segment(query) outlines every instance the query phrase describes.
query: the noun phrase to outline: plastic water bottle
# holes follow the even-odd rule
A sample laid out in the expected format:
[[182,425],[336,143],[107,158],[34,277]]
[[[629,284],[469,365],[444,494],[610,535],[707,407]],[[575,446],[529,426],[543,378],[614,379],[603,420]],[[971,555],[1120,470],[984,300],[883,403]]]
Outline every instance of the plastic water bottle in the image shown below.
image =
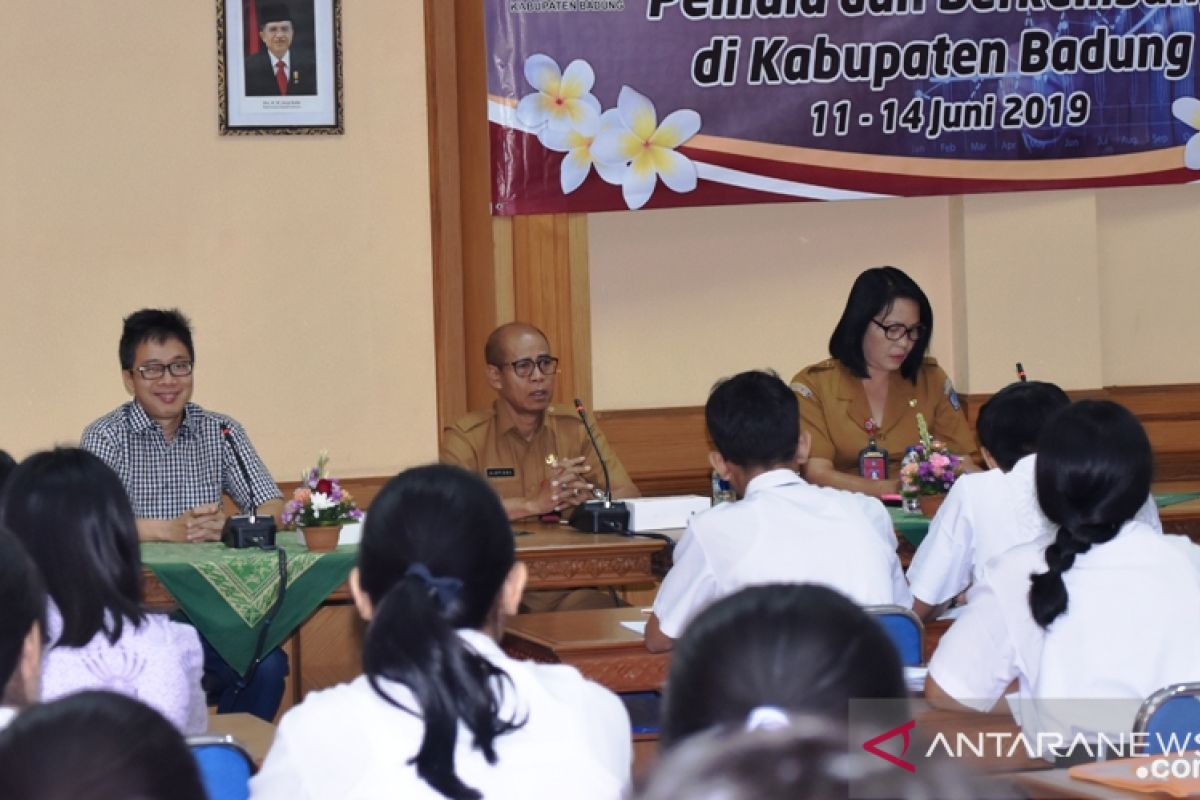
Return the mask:
[[711,474],[712,498],[712,506],[725,502],[730,502],[736,500],[736,496],[729,482],[721,478],[714,469]]

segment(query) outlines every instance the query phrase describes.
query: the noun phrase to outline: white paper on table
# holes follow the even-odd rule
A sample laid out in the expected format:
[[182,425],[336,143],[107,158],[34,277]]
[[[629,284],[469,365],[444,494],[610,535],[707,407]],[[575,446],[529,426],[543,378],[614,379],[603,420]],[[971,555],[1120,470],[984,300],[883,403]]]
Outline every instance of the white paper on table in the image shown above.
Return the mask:
[[944,611],[936,619],[943,620],[947,619],[952,620],[957,619],[966,610],[966,604],[962,605],[957,605]]
[[640,621],[621,621],[620,625],[625,628],[634,632],[644,637],[647,621],[642,620]]

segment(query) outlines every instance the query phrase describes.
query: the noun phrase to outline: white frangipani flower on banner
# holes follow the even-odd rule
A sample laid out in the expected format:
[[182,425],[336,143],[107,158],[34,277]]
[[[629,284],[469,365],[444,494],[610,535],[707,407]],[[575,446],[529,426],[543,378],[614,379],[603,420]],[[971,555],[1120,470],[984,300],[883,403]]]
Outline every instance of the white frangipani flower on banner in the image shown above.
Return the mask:
[[561,187],[564,194],[569,194],[580,186],[594,165],[598,175],[606,182],[615,185],[621,185],[627,168],[626,163],[606,164],[596,161],[591,152],[591,147],[596,137],[602,130],[620,128],[622,124],[617,109],[610,109],[598,117],[593,124],[584,121],[579,127],[561,131],[545,128],[538,134],[542,145],[553,151],[566,153],[561,165],[560,176]]
[[601,113],[600,101],[590,93],[596,79],[591,66],[584,60],[573,60],[562,73],[555,60],[541,53],[529,56],[525,62],[525,77],[537,91],[520,99],[516,111],[517,119],[532,128],[539,128],[544,125],[555,131],[593,127]]
[[[1200,132],[1200,99],[1189,97],[1182,97],[1175,100],[1172,105],[1172,113],[1179,120]],[[1185,166],[1192,170],[1200,170],[1200,133],[1191,136],[1185,146],[1184,157]]]
[[650,199],[659,177],[673,192],[690,192],[697,186],[697,171],[692,161],[674,150],[698,132],[701,126],[701,116],[693,110],[683,109],[672,112],[658,125],[655,107],[649,99],[628,86],[623,86],[619,94],[617,108],[622,127],[601,130],[590,148],[595,161],[609,165],[625,163],[629,165],[622,182],[623,197],[629,209],[639,209]]

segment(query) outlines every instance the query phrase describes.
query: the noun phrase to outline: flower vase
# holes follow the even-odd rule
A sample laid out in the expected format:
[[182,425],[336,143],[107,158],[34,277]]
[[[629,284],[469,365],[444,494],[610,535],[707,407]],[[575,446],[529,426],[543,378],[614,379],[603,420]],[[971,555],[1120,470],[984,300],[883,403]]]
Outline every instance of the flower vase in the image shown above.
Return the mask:
[[337,547],[342,527],[341,523],[336,525],[308,526],[299,529],[302,540],[307,549],[313,552],[331,552]]
[[945,499],[946,495],[941,493],[929,495],[925,494],[918,496],[918,501],[921,512],[926,517],[931,518],[935,515]]

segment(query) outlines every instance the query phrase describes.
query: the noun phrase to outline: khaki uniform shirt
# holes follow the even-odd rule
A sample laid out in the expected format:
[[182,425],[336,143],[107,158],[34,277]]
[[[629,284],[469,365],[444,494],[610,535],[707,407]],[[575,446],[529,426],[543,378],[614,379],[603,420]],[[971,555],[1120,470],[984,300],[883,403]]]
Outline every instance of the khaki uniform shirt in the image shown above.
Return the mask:
[[[872,413],[861,379],[856,377],[839,361],[832,358],[806,368],[792,378],[791,387],[798,395],[803,428],[812,436],[811,457],[831,460],[837,471],[859,475],[858,455],[870,440],[865,426]],[[973,456],[977,450],[976,442],[951,381],[933,358],[926,357],[918,372],[915,386],[897,371],[892,371],[882,427],[873,434],[878,446],[888,452],[888,480],[898,479],[900,462],[906,449],[919,441],[916,414],[923,413],[932,437],[941,441],[955,454]]]
[[[593,469],[584,479],[604,490],[604,476],[582,422],[574,410],[565,406],[550,406],[545,413],[542,425],[527,443],[515,429],[514,421],[507,407],[497,400],[489,410],[470,413],[444,430],[440,450],[440,462],[464,467],[484,477],[503,499],[526,497],[536,494],[548,474],[547,456],[552,454],[562,459],[584,456]],[[608,466],[614,497],[638,497],[638,490],[600,430],[593,426],[599,448]]]

